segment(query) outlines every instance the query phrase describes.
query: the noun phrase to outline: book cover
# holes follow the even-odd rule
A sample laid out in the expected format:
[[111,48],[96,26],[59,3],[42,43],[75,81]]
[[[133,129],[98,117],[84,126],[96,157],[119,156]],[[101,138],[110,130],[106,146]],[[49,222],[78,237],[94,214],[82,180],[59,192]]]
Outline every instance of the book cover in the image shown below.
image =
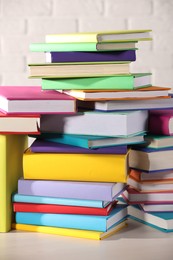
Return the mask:
[[77,229],[88,230],[100,231],[104,232],[110,230],[108,229],[114,226],[117,222],[122,221],[127,217],[127,206],[125,205],[121,205],[117,204],[108,216],[97,216],[69,214],[55,214],[37,213],[33,213],[17,212],[15,215],[15,219],[17,224],[29,224],[33,225],[50,226],[54,227],[71,228]]
[[24,195],[16,193],[15,193],[13,194],[12,195],[12,200],[13,202],[30,203],[47,204],[64,205],[75,206],[88,207],[92,207],[103,208],[107,206],[110,202],[108,201],[96,200],[78,199],[66,198],[42,196],[28,195]]
[[42,79],[42,89],[47,90],[105,90],[131,90],[139,88],[151,86],[151,73],[143,73],[139,74],[135,73],[137,74],[131,74],[117,75],[113,76],[113,75],[98,77],[86,77],[76,78],[54,79]]
[[35,139],[34,141],[29,148],[32,152],[45,153],[62,153],[87,154],[126,154],[128,150],[127,151],[127,146],[114,146],[91,149],[88,149],[72,145],[55,142],[51,139],[51,141],[47,141],[42,139]]
[[[91,200],[95,200],[112,201],[116,199],[122,192],[126,188],[126,184],[120,182],[116,183],[93,182],[71,181],[62,181],[40,180],[24,179],[20,178],[18,181],[18,194],[34,196],[40,196],[57,198],[61,198]],[[51,173],[51,171],[48,172]]]
[[76,112],[76,103],[75,98],[69,96],[62,93],[59,93],[55,91],[42,91],[42,88],[39,86],[25,86],[21,87],[13,86],[6,86],[4,87],[0,87],[0,109],[10,114],[15,113],[20,113],[18,114],[25,113],[35,114],[46,113],[72,113]]
[[80,63],[75,62],[73,63],[47,63],[33,64],[29,64],[29,77],[32,78],[63,78],[68,79],[66,78],[95,77],[100,77],[116,75],[126,75],[130,74],[130,63],[128,62],[78,62]]
[[127,30],[107,31],[91,32],[87,32],[60,34],[47,34],[45,38],[46,42],[53,43],[62,42],[60,43],[71,42],[81,42],[79,43],[86,42],[95,42],[93,43],[102,42],[106,42],[121,41],[119,42],[128,41],[133,41],[138,40],[136,41],[145,40],[151,40],[151,34],[152,30],[148,29],[146,30]]
[[80,238],[91,239],[95,240],[99,240],[104,239],[114,234],[119,231],[123,228],[127,226],[127,224],[125,220],[119,222],[107,231],[105,232],[93,231],[87,230],[71,229],[54,227],[44,226],[33,225],[23,224],[19,224],[13,223],[12,226],[13,229],[18,230],[26,231],[43,233],[50,234],[65,236]]
[[40,131],[43,133],[51,133],[68,134],[91,135],[95,135],[115,137],[120,137],[129,135],[138,134],[142,132],[147,131],[148,111],[146,110],[142,111],[138,110],[136,111],[126,111],[105,113],[105,112],[96,111],[78,112],[74,115],[65,115],[61,114],[57,115],[41,115],[40,126]]
[[23,212],[42,213],[62,214],[70,214],[89,215],[108,216],[117,202],[115,202],[111,203],[104,208],[85,207],[77,206],[56,205],[50,204],[23,203],[18,203],[14,202],[13,204],[13,208],[14,212]]
[[23,135],[2,135],[1,133],[0,138],[0,232],[7,232],[11,229],[11,225],[13,218],[12,206],[11,197],[12,193],[16,191],[17,189],[17,184],[18,180],[22,175],[22,159],[23,153],[27,146],[27,136]]
[[94,52],[47,52],[46,55],[46,62],[56,63],[59,62],[93,62],[120,61],[135,61],[136,59],[136,51],[134,50],[128,50],[124,51],[118,51]]

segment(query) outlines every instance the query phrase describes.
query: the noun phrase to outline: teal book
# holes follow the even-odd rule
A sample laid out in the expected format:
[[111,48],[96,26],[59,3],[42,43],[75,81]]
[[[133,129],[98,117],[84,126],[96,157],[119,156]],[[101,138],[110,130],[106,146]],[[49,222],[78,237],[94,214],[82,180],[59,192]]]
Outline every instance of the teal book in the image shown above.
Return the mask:
[[44,90],[130,90],[151,86],[151,73],[136,73],[132,74],[128,74],[111,76],[93,77],[69,78],[61,79],[63,78],[55,79],[42,79],[42,83],[41,83],[43,91]]
[[15,193],[14,195],[13,193],[12,200],[14,202],[30,203],[41,204],[47,204],[62,205],[73,206],[92,207],[103,208],[107,206],[110,202],[108,201],[96,200],[78,199],[66,198],[50,197],[42,196],[30,195],[26,195]]
[[16,223],[19,224],[26,224],[44,226],[58,227],[69,228],[79,229],[86,230],[103,231],[103,232],[107,231],[119,222],[125,220],[127,216],[127,206],[125,205],[116,205],[115,207],[108,216],[95,216],[87,215],[65,214],[53,214],[39,213],[35,213],[17,212],[15,217],[16,219]]
[[147,225],[157,229],[164,232],[173,232],[173,213],[171,212],[160,212],[150,213],[143,211],[139,205],[130,205],[128,208],[128,212],[129,218],[133,219]]

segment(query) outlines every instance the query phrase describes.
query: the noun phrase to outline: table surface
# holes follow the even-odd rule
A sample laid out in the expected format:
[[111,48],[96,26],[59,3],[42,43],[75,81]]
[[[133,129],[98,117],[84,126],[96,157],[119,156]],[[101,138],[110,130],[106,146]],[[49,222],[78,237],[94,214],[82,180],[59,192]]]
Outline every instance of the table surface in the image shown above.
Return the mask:
[[100,260],[104,259],[109,260],[115,259],[122,260],[136,260],[134,259],[143,260],[173,260],[173,233],[164,233],[145,225],[139,223],[133,220],[128,220],[128,226],[122,230],[110,237],[101,241],[53,235],[21,231],[13,231],[6,233],[0,233],[0,259],[5,260],[33,260],[37,259],[46,260],[58,259],[63,260],[67,259],[74,260],[80,259],[81,260],[89,259]]

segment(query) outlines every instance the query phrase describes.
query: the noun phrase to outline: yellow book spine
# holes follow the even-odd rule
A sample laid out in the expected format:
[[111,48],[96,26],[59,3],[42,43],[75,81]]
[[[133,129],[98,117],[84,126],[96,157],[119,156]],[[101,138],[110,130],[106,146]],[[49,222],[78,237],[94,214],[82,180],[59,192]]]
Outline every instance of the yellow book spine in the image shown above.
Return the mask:
[[90,42],[97,43],[97,34],[95,33],[85,33],[87,34],[79,33],[74,33],[70,34],[58,34],[46,35],[45,41],[48,43],[63,43],[67,42],[71,43],[86,42]]
[[17,189],[17,184],[19,177],[21,177],[23,172],[22,169],[22,160],[24,149],[26,149],[27,145],[27,137],[23,135],[12,135],[8,134],[10,135],[0,135],[0,232],[7,232],[11,229],[12,217],[13,219],[12,206],[11,197],[12,193],[16,191]]
[[32,232],[36,232],[50,234],[65,236],[80,238],[84,238],[88,239],[99,240],[109,237],[109,236],[114,234],[119,231],[127,225],[125,221],[119,224],[109,232],[102,232],[85,230],[73,229],[61,228],[45,226],[40,226],[23,224],[19,224],[13,223],[12,225],[12,229],[26,231]]
[[73,154],[51,153],[33,153],[28,149],[23,156],[23,171],[25,179],[65,180],[76,181],[89,181],[112,182],[126,182],[127,174],[127,155],[121,154],[116,155],[94,154]]

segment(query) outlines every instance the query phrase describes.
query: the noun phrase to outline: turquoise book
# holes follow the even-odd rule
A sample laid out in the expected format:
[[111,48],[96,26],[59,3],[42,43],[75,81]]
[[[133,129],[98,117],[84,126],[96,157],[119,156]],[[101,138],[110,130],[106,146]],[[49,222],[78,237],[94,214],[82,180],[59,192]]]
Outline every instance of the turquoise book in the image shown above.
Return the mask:
[[58,227],[69,228],[86,230],[103,231],[103,232],[107,231],[115,225],[120,221],[124,221],[127,217],[127,206],[125,205],[116,205],[115,207],[108,216],[95,216],[87,215],[65,214],[53,214],[39,213],[35,213],[17,212],[15,216],[16,223],[19,224],[26,224],[44,226]]

